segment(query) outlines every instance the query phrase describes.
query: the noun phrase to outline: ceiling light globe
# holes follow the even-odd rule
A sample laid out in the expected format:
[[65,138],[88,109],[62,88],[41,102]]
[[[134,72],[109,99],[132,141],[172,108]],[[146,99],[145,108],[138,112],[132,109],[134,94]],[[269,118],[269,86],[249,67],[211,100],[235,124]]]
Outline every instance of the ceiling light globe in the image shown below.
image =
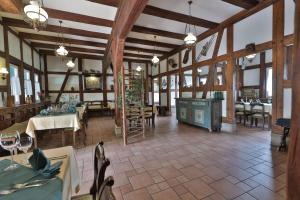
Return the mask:
[[68,66],[66,67],[73,69],[75,67],[75,63],[71,60],[69,60],[66,65]]
[[251,55],[247,55],[246,57],[249,62],[252,62],[256,56],[256,54],[249,54]]
[[0,74],[8,74],[9,73],[7,69],[8,68],[3,67],[1,68],[0,69]]
[[188,45],[192,45],[196,42],[197,38],[191,31],[190,33],[188,33],[186,37],[184,39],[185,44]]
[[151,61],[152,61],[153,64],[158,64],[159,60],[159,58],[155,55],[154,55]]
[[61,47],[60,45],[58,49],[56,49],[56,54],[60,56],[67,56],[68,55],[68,51],[66,50],[64,46],[61,45]]
[[141,66],[138,66],[136,69],[136,71],[140,72],[142,70]]
[[46,22],[48,19],[48,15],[46,11],[42,8],[40,6],[38,2],[36,1],[30,1],[30,4],[25,6],[24,8],[24,12],[29,19],[34,20],[38,20],[40,22]]

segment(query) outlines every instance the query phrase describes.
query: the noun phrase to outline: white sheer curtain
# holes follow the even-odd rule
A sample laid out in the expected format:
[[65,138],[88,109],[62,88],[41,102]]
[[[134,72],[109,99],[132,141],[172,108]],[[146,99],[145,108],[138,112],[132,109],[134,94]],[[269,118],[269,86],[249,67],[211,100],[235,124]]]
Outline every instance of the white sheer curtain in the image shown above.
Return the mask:
[[268,68],[267,71],[267,78],[266,87],[267,93],[267,97],[272,97],[272,68]]
[[32,87],[32,85],[31,80],[24,80],[24,84],[25,94],[26,96],[31,95],[33,94]]
[[11,88],[11,95],[16,97],[17,96],[21,95],[21,91],[20,80],[18,77],[12,77],[10,78]]

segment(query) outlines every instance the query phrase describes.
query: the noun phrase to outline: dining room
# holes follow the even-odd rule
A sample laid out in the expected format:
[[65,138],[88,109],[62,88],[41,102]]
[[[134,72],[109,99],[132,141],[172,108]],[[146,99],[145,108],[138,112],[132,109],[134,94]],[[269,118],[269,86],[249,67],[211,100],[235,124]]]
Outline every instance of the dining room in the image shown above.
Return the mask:
[[300,0],[163,0],[0,0],[0,199],[7,200],[21,199],[28,200],[42,199],[57,200],[217,200],[300,200],[299,139],[300,72],[299,68]]

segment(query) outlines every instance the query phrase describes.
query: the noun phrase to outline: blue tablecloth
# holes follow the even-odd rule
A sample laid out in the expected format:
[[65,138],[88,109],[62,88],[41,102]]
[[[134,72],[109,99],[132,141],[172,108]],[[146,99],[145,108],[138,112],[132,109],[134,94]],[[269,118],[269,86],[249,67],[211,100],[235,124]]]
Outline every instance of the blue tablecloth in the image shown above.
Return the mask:
[[[43,186],[21,190],[11,194],[3,196],[0,196],[0,200],[62,200],[62,180],[58,178],[54,179],[47,184]],[[3,170],[10,165],[10,160],[2,160],[0,163],[0,190],[6,189],[10,188],[12,184],[18,183],[22,183],[27,180],[36,175],[32,168],[30,168],[20,165],[17,169],[10,171],[4,172]],[[39,180],[44,178],[39,175],[31,180]]]

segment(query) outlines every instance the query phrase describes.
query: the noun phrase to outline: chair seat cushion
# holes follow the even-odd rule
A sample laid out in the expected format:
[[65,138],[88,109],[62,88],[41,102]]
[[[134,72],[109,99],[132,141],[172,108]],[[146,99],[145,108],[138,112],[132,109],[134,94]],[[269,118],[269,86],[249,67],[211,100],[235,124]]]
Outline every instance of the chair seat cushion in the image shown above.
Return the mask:
[[89,194],[83,194],[85,195],[80,195],[72,197],[71,200],[93,200],[93,196]]

